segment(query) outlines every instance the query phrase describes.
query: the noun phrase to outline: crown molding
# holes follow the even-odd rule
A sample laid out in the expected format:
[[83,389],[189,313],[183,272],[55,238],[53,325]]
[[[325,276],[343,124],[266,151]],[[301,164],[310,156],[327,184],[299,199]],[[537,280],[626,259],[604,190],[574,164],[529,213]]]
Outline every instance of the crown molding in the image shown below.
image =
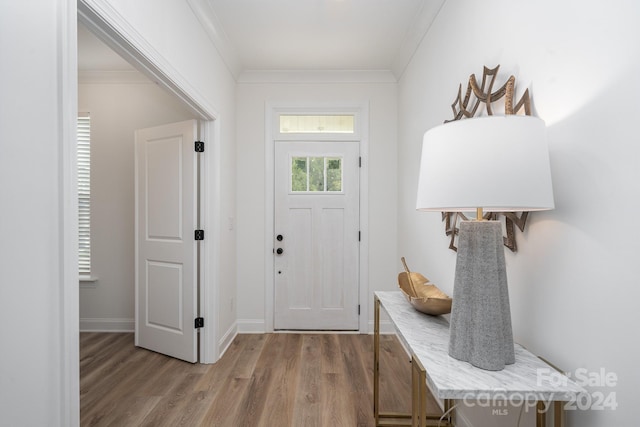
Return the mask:
[[408,31],[404,41],[400,47],[396,56],[393,62],[392,70],[398,81],[400,80],[415,53],[437,17],[447,0],[436,0],[440,2],[439,6],[437,7],[423,5],[413,26]]
[[215,13],[208,0],[187,0],[188,4],[199,21],[210,39],[216,48],[222,59],[233,76],[237,78],[242,70],[242,65],[236,52],[232,44],[223,30]]
[[397,83],[397,80],[391,71],[387,70],[248,70],[241,73],[236,82],[246,84],[272,83],[288,84],[315,83]]
[[[266,80],[260,82],[269,82],[275,83],[286,74],[308,75],[302,80],[306,82],[309,77],[314,74],[319,75],[327,71],[281,71],[245,70],[233,45],[224,31],[209,0],[186,0],[190,7],[216,48],[231,73],[239,83],[255,83],[257,76],[262,75]],[[423,5],[414,23],[408,31],[407,35],[391,65],[391,73],[395,76],[394,81],[399,81],[409,63],[446,1],[447,0],[432,0],[440,3],[437,7]],[[383,73],[377,70],[357,71],[339,71],[352,76],[346,77],[348,82],[352,82],[354,74],[361,73],[370,73],[365,79],[371,79],[373,75]],[[327,77],[323,77],[319,80],[324,81]],[[276,74],[280,76],[273,80]],[[335,82],[333,77],[330,81]]]

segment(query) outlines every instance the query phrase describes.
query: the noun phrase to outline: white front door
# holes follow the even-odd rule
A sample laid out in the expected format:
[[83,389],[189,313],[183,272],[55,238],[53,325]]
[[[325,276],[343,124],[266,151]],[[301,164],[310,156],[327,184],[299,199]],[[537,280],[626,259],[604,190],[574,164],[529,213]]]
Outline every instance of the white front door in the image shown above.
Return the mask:
[[277,141],[275,145],[275,220],[274,253],[275,295],[274,326],[276,330],[358,330],[359,254],[359,142],[285,142]]
[[135,290],[136,302],[135,345],[191,362],[197,362],[197,333],[194,327],[197,303],[197,243],[194,238],[194,231],[197,226],[197,192],[198,180],[197,154],[194,150],[194,142],[197,136],[197,120],[183,122],[135,131],[135,172],[136,241],[135,259],[136,267]]

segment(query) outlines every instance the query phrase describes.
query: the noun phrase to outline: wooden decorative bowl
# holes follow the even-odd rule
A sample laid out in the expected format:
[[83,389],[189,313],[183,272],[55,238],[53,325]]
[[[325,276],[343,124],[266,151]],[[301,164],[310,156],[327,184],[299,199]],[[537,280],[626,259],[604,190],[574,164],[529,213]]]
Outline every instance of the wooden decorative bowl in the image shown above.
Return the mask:
[[425,277],[419,273],[409,271],[409,270],[403,257],[402,261],[406,271],[398,274],[398,283],[401,290],[411,305],[417,310],[423,313],[431,315],[439,315],[451,312],[452,299],[433,284]]

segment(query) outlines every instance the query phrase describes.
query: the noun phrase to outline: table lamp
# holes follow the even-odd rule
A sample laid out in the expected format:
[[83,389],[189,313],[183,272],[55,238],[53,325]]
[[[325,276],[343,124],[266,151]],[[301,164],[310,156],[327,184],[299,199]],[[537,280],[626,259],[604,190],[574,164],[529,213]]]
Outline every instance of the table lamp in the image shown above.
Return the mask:
[[450,328],[449,356],[487,370],[500,370],[515,360],[501,222],[483,220],[484,212],[532,211],[553,209],[554,207],[545,122],[532,116],[508,115],[463,119],[441,125],[426,131],[423,142],[416,208],[423,211],[456,212],[476,211],[476,220],[460,222]]

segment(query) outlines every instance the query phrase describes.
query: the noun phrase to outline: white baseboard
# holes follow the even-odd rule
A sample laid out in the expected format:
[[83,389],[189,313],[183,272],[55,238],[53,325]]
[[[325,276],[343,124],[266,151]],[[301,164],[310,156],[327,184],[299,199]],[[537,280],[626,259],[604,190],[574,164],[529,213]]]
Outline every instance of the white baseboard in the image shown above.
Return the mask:
[[80,332],[134,332],[135,328],[135,322],[133,318],[80,318],[79,328]]
[[219,354],[218,361],[222,357],[233,341],[237,335],[238,331],[237,323],[233,323],[231,326],[219,341],[218,344],[218,356]]
[[237,322],[237,333],[265,333],[266,329],[265,320],[263,319],[239,319]]
[[[239,319],[237,322],[237,333],[266,333],[265,321],[262,319]],[[380,320],[380,329],[381,333],[386,334],[394,334],[396,333],[395,329],[389,320]],[[368,324],[368,331],[365,332],[372,335],[374,331],[374,323],[372,319]]]

